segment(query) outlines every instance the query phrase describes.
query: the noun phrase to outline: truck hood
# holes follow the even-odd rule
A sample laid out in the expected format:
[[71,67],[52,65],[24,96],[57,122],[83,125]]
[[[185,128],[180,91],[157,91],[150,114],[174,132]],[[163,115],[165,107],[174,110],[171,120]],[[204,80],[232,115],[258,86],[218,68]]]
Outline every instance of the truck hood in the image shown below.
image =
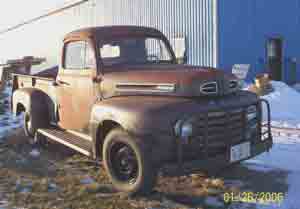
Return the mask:
[[183,65],[145,65],[143,66],[124,66],[116,68],[107,68],[101,84],[101,88],[104,98],[107,98],[115,96],[134,95],[163,95],[189,97],[214,96],[220,96],[230,94],[238,90],[238,83],[236,78],[234,75],[225,73],[223,71],[212,68]]

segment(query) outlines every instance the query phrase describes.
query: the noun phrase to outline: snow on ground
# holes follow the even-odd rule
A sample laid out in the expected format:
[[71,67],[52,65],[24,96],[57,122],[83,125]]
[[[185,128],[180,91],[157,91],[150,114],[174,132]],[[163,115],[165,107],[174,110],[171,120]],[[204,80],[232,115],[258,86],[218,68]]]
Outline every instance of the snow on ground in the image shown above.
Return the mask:
[[[246,187],[245,191],[253,190],[263,192],[272,192],[278,188],[280,190],[282,189],[284,193],[284,201],[280,204],[258,204],[237,203],[232,205],[231,209],[244,209],[248,208],[265,209],[296,209],[300,208],[300,162],[299,158],[300,150],[300,138],[294,137],[274,137],[274,145],[269,153],[265,153],[253,159],[247,161],[241,164],[250,170],[246,173],[256,172],[252,175],[258,177],[262,174],[266,176],[270,176],[269,185],[265,190],[258,185],[256,185],[259,180],[254,180],[250,181],[250,187]],[[295,128],[300,129],[300,84],[290,87],[282,82],[271,81],[274,91],[269,94],[261,97],[269,101],[271,108],[271,115],[272,125],[274,126],[286,128]],[[239,171],[235,174],[238,179],[242,177]],[[266,108],[264,108],[264,116],[266,116]],[[247,185],[247,179],[242,182]]]
[[[271,106],[271,117],[273,126],[291,128],[300,128],[300,84],[299,87],[299,91],[296,90],[297,85],[293,88],[282,82],[272,81],[271,83],[274,91],[266,95],[261,97],[262,98],[268,100]],[[264,113],[266,113],[266,109],[264,106]],[[244,88],[247,90],[249,86]],[[264,114],[264,118],[266,118],[266,114]]]
[[[284,201],[280,204],[273,203],[267,204],[263,204],[259,203],[255,204],[245,203],[234,203],[231,208],[234,209],[244,209],[248,208],[263,209],[296,209],[300,208],[300,180],[299,182],[300,174],[300,160],[298,160],[299,155],[300,151],[300,139],[296,139],[284,137],[274,137],[274,146],[269,153],[265,153],[253,159],[247,161],[242,165],[249,169],[248,173],[255,172],[258,174],[263,174],[272,176],[273,179],[270,179],[271,184],[277,189],[276,182],[282,181],[281,184],[284,184],[283,189],[285,186],[287,191],[281,191],[284,192]],[[249,187],[244,191],[254,191],[258,189],[256,183],[260,181],[258,179],[251,183]],[[283,177],[278,175],[273,175],[273,173],[279,173],[277,172],[286,173],[286,176]],[[262,190],[258,192],[275,192],[269,188]]]
[[300,180],[299,182],[300,174],[300,162],[299,158],[300,148],[300,139],[295,139],[284,137],[274,137],[274,146],[270,153],[266,153],[259,156],[253,160],[249,160],[248,162],[251,163],[251,161],[255,163],[257,167],[253,167],[254,169],[258,168],[262,166],[272,167],[274,169],[279,169],[287,171],[289,173],[287,179],[286,179],[288,187],[288,191],[284,198],[283,204],[277,206],[273,205],[265,206],[261,208],[288,208],[286,209],[300,208],[300,198],[299,200],[300,192]]
[[10,130],[15,129],[21,127],[21,120],[22,122],[21,116],[15,117],[11,114],[10,99],[11,99],[10,95],[11,89],[10,87],[6,87],[0,94],[0,138],[6,136]]

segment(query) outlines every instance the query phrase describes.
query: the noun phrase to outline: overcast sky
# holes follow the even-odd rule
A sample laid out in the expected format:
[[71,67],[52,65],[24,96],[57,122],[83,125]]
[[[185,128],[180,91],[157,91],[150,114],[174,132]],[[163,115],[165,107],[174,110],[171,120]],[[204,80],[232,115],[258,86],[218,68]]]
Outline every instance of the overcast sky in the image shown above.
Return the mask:
[[2,0],[2,2],[0,5],[0,31],[9,27],[16,25],[25,20],[35,17],[44,13],[50,9],[62,5],[67,0]]

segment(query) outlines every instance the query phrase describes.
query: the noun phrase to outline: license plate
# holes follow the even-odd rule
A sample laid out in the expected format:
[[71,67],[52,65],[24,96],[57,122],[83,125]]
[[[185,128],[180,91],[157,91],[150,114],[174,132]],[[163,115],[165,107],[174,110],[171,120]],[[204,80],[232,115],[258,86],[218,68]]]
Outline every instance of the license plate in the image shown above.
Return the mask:
[[250,151],[251,146],[250,142],[246,142],[238,145],[232,146],[230,152],[230,161],[231,163],[239,161],[250,157],[251,155],[251,149]]

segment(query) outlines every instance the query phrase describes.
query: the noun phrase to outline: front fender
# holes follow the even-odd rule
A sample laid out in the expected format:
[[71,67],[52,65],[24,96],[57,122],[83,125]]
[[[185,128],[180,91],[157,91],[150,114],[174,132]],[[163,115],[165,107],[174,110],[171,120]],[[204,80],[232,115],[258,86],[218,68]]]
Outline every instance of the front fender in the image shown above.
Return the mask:
[[138,105],[130,99],[126,98],[124,100],[112,99],[95,104],[92,109],[91,118],[91,124],[100,124],[104,121],[112,121],[118,123],[122,128],[131,133],[135,135],[153,135],[154,132],[158,133],[171,134],[173,129],[172,121],[173,117],[167,117],[166,115],[162,115],[158,112],[149,111],[149,106],[155,106],[153,105]]
[[[122,97],[124,98],[110,99],[96,103],[92,108],[90,125],[93,142],[93,157],[96,158],[100,156],[102,143],[105,137],[101,132],[101,129],[107,120],[118,124],[130,134],[143,141],[143,143],[148,144],[151,149],[155,147],[156,152],[163,149],[162,153],[165,153],[164,159],[171,155],[169,155],[169,150],[171,150],[175,141],[173,135],[172,117],[169,117],[156,111],[149,111],[159,103],[148,102],[141,105],[136,105],[134,98],[130,97],[131,98]],[[161,154],[156,156],[161,159],[163,155]],[[159,146],[162,149],[158,149]]]

